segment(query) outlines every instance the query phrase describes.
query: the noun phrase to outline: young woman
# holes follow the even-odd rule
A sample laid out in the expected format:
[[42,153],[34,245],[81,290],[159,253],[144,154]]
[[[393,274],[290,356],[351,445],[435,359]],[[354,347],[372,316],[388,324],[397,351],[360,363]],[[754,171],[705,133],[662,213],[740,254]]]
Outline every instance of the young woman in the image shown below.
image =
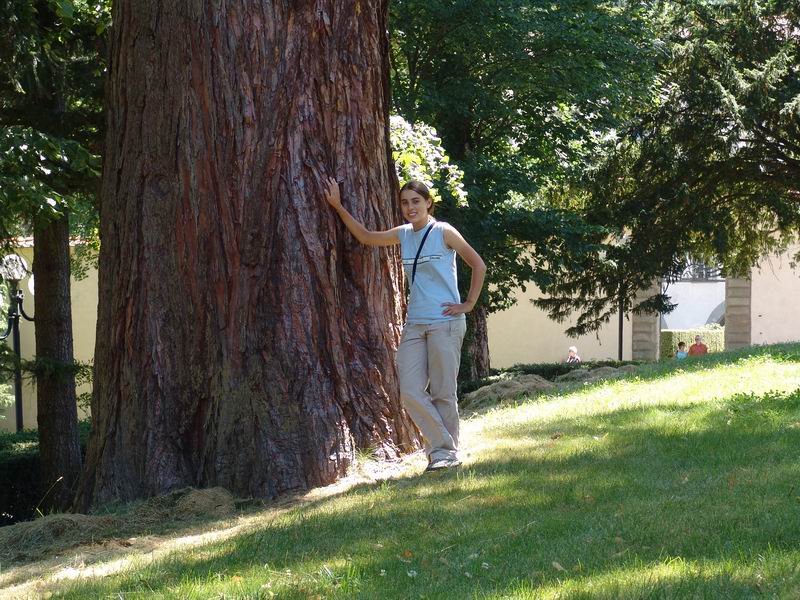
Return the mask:
[[[401,398],[407,411],[422,434],[429,463],[427,471],[458,467],[459,418],[456,391],[461,348],[466,327],[465,313],[471,311],[479,296],[483,284],[486,267],[480,256],[451,225],[433,219],[433,203],[427,187],[419,181],[408,181],[399,192],[402,214],[409,223],[386,231],[369,231],[342,206],[338,183],[331,177],[327,183],[326,198],[352,234],[363,244],[375,246],[401,245],[401,254],[410,292],[406,322],[403,331],[397,357]],[[459,297],[455,256],[456,252],[472,269],[470,290],[466,301],[462,303]]]

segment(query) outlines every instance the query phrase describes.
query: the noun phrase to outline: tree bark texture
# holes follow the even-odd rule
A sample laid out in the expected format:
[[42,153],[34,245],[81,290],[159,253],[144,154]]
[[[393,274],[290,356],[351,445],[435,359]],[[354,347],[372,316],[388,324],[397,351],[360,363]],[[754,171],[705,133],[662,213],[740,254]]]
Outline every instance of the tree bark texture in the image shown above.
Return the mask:
[[356,448],[372,447],[392,456],[416,444],[416,432],[400,406],[394,359],[403,309],[401,270],[397,251],[360,246],[323,200],[323,177],[340,176],[344,203],[368,228],[385,229],[400,223],[388,138],[388,42],[386,38],[387,1],[222,2],[118,0],[114,5],[108,93],[108,125],[102,189],[99,294],[92,433],[77,508],[156,494],[184,486],[224,486],[237,494],[267,497],[331,482],[345,472]]
[[482,305],[477,307],[467,315],[467,329],[462,349],[462,358],[460,376],[461,381],[481,379],[490,375],[490,361],[488,343],[488,310]]
[[50,492],[45,496],[43,507],[62,509],[68,507],[73,497],[81,472],[81,454],[79,440],[75,382],[74,373],[70,369],[74,359],[70,287],[69,240],[69,225],[67,217],[38,221],[34,228],[34,259],[33,270],[36,287],[34,300],[35,336],[35,352],[41,366],[37,371],[37,417],[42,480],[42,489]]

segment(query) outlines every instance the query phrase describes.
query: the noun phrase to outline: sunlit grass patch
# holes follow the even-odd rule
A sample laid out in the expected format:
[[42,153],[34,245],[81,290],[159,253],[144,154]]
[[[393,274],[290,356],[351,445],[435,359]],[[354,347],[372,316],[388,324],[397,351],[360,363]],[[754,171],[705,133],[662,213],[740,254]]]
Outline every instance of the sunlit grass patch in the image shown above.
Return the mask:
[[464,422],[465,467],[458,471],[406,477],[357,487],[340,496],[309,503],[271,517],[233,538],[132,566],[124,573],[62,585],[56,589],[67,597],[184,598],[473,598],[790,598],[800,596],[797,565],[800,560],[800,347],[784,346],[777,352],[759,349],[688,365],[653,365],[630,378],[564,390],[561,394],[489,410]]

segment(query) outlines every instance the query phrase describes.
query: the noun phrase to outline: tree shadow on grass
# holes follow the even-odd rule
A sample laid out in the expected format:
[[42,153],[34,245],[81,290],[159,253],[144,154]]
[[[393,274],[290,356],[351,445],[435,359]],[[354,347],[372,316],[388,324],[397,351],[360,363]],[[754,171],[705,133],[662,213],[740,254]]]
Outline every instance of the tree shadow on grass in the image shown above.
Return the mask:
[[[124,506],[107,507],[95,514],[121,517],[122,521],[92,534],[93,543],[111,545],[118,543],[125,545],[128,537],[190,535],[205,525],[219,525],[219,519],[211,514],[207,518],[200,516],[184,521],[159,520],[153,523],[127,518],[139,502]],[[771,360],[784,361],[800,361],[800,344],[750,348],[731,353],[712,355],[681,363],[659,363],[644,367],[634,374],[635,379],[641,381],[654,380],[673,376],[678,372],[701,371],[714,368],[722,364],[729,364],[737,355],[744,359],[756,356],[769,356]],[[237,516],[242,517],[272,508],[282,508],[304,500],[305,491],[278,499],[274,502],[263,502],[255,500],[240,504]],[[594,381],[585,386],[580,383],[562,386],[557,393],[564,394],[584,392],[616,383],[619,379]],[[45,546],[27,556],[19,553],[14,560],[15,565],[26,565],[52,553]],[[538,428],[539,433],[575,431],[577,420],[571,419],[561,424],[557,422],[546,429]],[[71,545],[68,540],[53,546],[53,550],[60,552]],[[638,409],[630,412],[631,418],[640,416]],[[551,393],[534,399],[540,401],[550,398]],[[620,418],[624,413],[617,410],[615,418]],[[85,556],[87,561],[94,561],[93,556]],[[634,427],[626,422],[625,427]],[[680,410],[673,407],[672,411]]]
[[620,383],[637,383],[656,382],[660,380],[672,378],[678,375],[688,375],[710,371],[718,368],[735,366],[741,361],[764,359],[778,363],[800,363],[800,343],[745,347],[738,350],[712,354],[679,361],[673,359],[641,365],[634,371],[597,379],[555,382],[554,388],[528,396],[522,396],[515,400],[507,399],[495,402],[484,402],[473,406],[468,403],[460,407],[463,418],[474,418],[498,407],[505,407],[520,402],[541,402],[578,393],[591,393],[608,386],[613,386]]
[[[202,585],[203,594],[223,592],[235,596],[273,592],[279,597],[456,598],[497,594],[531,596],[550,586],[573,587],[574,597],[625,597],[751,597],[774,585],[792,586],[798,577],[787,558],[800,544],[800,467],[796,458],[800,437],[800,392],[789,395],[736,396],[711,410],[703,406],[669,407],[691,428],[672,427],[672,422],[642,419],[644,408],[584,417],[578,425],[566,419],[527,430],[513,427],[504,432],[514,452],[505,443],[482,453],[476,463],[463,470],[360,486],[341,496],[301,506],[272,523],[228,541],[170,557],[101,585],[79,585],[70,591],[78,597],[91,596],[111,587],[116,591],[146,590],[166,595],[186,593],[180,586]],[[775,581],[763,579],[770,566],[751,568],[761,557],[775,556]],[[656,576],[660,564],[677,558],[688,566]],[[594,581],[602,587],[589,593]],[[598,429],[610,432],[598,437]]]

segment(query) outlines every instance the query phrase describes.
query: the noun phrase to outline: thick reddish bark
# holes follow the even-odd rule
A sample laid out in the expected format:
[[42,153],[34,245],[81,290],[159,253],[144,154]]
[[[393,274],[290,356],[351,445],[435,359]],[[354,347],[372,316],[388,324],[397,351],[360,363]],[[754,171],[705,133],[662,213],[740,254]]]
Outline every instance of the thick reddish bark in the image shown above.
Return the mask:
[[156,494],[182,486],[225,486],[236,494],[272,497],[283,492],[331,482],[345,471],[357,447],[375,447],[391,455],[414,445],[415,433],[400,407],[394,359],[401,318],[400,270],[396,252],[359,246],[322,199],[322,177],[335,174],[343,178],[345,205],[370,228],[387,228],[398,223],[394,175],[389,161],[386,2],[274,2],[115,2],[107,102],[109,114],[102,192],[100,278],[92,431],[78,507]]
[[488,343],[488,329],[487,324],[488,310],[482,305],[475,308],[467,317],[467,329],[462,349],[462,362],[460,376],[460,380],[475,380],[490,376],[490,361]]
[[37,372],[37,417],[42,480],[42,489],[48,492],[41,505],[46,508],[66,508],[72,500],[81,470],[81,457],[78,432],[75,378],[69,366],[74,362],[70,286],[69,241],[69,226],[67,217],[58,219],[38,221],[34,228],[34,259],[33,270],[36,286],[34,305],[36,356],[42,366]]

